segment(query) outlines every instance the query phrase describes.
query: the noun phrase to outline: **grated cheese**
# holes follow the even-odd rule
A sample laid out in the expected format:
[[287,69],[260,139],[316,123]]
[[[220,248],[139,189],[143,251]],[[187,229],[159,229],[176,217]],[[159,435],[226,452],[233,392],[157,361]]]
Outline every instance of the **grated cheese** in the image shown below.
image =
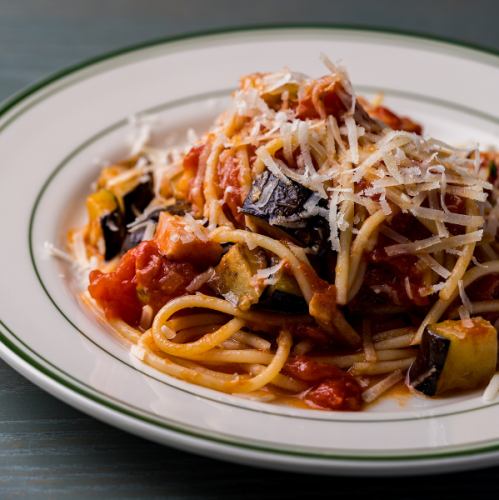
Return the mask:
[[465,311],[466,311],[467,315],[467,319],[469,319],[469,316],[472,312],[473,307],[472,304],[465,291],[463,282],[462,280],[458,280],[458,288],[460,297]]
[[494,400],[499,392],[499,374],[496,373],[491,379],[484,392],[482,397],[485,402],[490,402]]
[[424,219],[439,221],[458,225],[480,227],[485,222],[482,216],[469,215],[453,213],[445,213],[444,211],[422,207],[415,207],[410,210],[416,217],[420,217]]

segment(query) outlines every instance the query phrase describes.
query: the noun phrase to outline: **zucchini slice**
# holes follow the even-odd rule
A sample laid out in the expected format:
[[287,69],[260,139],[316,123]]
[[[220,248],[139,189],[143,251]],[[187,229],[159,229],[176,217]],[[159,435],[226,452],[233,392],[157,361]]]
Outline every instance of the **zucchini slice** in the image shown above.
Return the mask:
[[96,248],[99,248],[99,241],[104,241],[104,257],[106,261],[111,259],[120,253],[125,236],[126,230],[124,219],[117,200],[114,194],[110,190],[102,189],[87,197],[86,206],[89,220],[87,234],[88,242]]
[[439,395],[452,390],[464,390],[477,388],[486,384],[496,371],[497,357],[497,333],[494,327],[487,321],[480,317],[476,317],[469,320],[471,324],[460,320],[449,320],[428,326],[423,335],[418,356],[410,368],[408,374],[408,383],[410,387],[429,396]]

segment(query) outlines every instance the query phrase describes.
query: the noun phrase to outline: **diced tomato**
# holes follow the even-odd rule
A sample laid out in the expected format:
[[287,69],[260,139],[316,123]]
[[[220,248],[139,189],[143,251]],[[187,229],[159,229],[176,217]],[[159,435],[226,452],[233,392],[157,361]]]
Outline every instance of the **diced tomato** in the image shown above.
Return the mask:
[[381,106],[377,106],[369,109],[369,115],[380,120],[394,130],[401,130],[422,135],[422,126],[407,117],[399,116],[387,107]]
[[305,398],[307,401],[325,409],[337,410],[356,411],[360,410],[362,406],[361,388],[355,379],[341,378],[343,379],[328,379],[322,382],[317,386],[308,392]]
[[337,118],[347,111],[347,107],[339,95],[341,91],[346,97],[347,95],[339,81],[331,80],[331,77],[323,77],[312,85],[305,88],[304,94],[300,97],[296,112],[297,118],[302,119],[311,119],[324,118],[329,115],[333,115]]
[[238,211],[243,202],[241,188],[239,179],[240,173],[240,164],[238,159],[232,155],[221,153],[217,168],[217,173],[219,181],[219,186],[223,193],[223,198],[226,206],[227,206],[235,221],[242,226],[244,222],[244,215]]
[[476,301],[495,300],[499,298],[499,274],[491,274],[484,276],[473,283],[468,287],[467,292],[470,299]]
[[205,146],[202,143],[201,145],[193,146],[185,156],[183,162],[184,170],[186,170],[193,174],[197,172],[199,161],[200,156]]
[[[407,213],[399,212],[392,219],[389,226],[394,230],[412,241],[428,238],[432,235],[430,231],[415,217],[411,214]],[[387,240],[386,245],[393,244],[393,242],[388,242]]]
[[[220,244],[209,240],[206,229],[195,222],[188,223],[183,217],[172,215],[166,212],[162,212],[159,219],[154,238],[160,250],[168,259],[178,262],[188,262],[202,268],[217,264],[222,254],[223,250]],[[196,223],[196,227],[192,226]]]
[[132,249],[123,256],[115,271],[105,274],[98,270],[91,271],[89,277],[90,283],[88,289],[90,294],[97,302],[104,311],[107,318],[119,318],[131,325],[137,325],[140,320],[142,305],[137,296],[136,285],[136,281],[135,256]]
[[[371,290],[375,293],[388,298],[391,303],[395,305],[415,305],[422,306],[427,305],[429,301],[428,297],[421,296],[419,291],[423,284],[423,275],[417,265],[418,260],[416,256],[412,255],[406,255],[388,256],[382,246],[377,246],[368,256],[369,264],[364,277],[364,286]],[[411,288],[409,296],[407,288]],[[406,278],[408,278],[408,286]]]
[[457,213],[464,213],[466,208],[464,199],[458,196],[451,194],[446,194],[445,197],[445,203],[450,212]]
[[487,180],[492,183],[495,184],[498,178],[498,170],[497,165],[499,165],[499,154],[494,151],[480,151],[480,170],[486,170],[487,174]]
[[332,339],[331,335],[319,326],[311,324],[297,324],[295,323],[290,325],[289,329],[293,336],[298,338],[311,340],[315,343],[323,345],[330,343]]
[[[369,180],[363,178],[359,182],[355,183],[354,188],[354,189],[356,193],[360,193],[365,190],[372,188],[372,184]],[[375,193],[368,196],[372,199],[379,202],[381,195],[380,193]],[[366,196],[364,192],[362,196]]]
[[202,178],[204,173],[200,170],[200,159],[205,147],[204,143],[200,145],[193,146],[185,156],[183,160],[183,172],[176,184],[176,191],[175,193],[177,198],[186,199],[193,204],[194,209],[202,210],[204,200],[200,178]]
[[340,378],[346,375],[348,375],[336,366],[324,363],[320,363],[306,356],[294,356],[289,358],[284,367],[283,371],[290,376],[305,382],[317,382],[329,378]]
[[[428,297],[421,296],[419,291],[423,284],[423,274],[418,265],[418,258],[414,255],[407,254],[394,256],[388,256],[385,251],[386,246],[393,244],[393,240],[380,236],[377,246],[367,255],[368,266],[364,278],[363,289],[369,289],[374,295],[385,298],[394,305],[415,305],[422,306],[427,305],[429,301]],[[429,230],[410,214],[398,213],[391,220],[390,227],[412,241],[423,239],[431,236]],[[360,301],[363,295],[361,292],[355,300]],[[411,293],[408,294],[408,287]]]
[[172,262],[163,255],[154,241],[145,241],[127,252],[121,259],[115,271],[105,273],[95,270],[90,273],[90,284],[88,288],[90,294],[102,308],[108,318],[120,318],[130,325],[135,326],[139,324],[143,305],[150,305],[155,313],[169,300],[186,293],[185,289],[198,273],[192,264]]
[[137,292],[141,303],[150,305],[154,311],[159,310],[165,303],[173,298],[186,293],[185,289],[192,281],[198,273],[193,265],[187,262],[173,262],[161,254],[157,246],[153,245],[144,245],[143,251],[137,253],[136,260],[136,270]]
[[359,384],[351,375],[332,365],[317,362],[305,356],[295,356],[286,363],[283,369],[285,373],[297,379],[307,382],[316,383],[314,387],[306,393],[305,400],[313,404],[322,408],[338,410],[346,410],[355,411],[360,409],[362,405],[362,400],[361,396],[362,390]]

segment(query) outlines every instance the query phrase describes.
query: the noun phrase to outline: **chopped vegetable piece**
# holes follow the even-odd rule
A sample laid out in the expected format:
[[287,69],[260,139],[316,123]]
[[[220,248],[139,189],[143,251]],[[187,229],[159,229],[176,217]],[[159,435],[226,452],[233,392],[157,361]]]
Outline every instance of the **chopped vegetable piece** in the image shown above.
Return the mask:
[[497,333],[494,327],[487,321],[480,317],[476,317],[469,320],[461,321],[448,320],[428,327],[423,334],[419,355],[409,369],[408,382],[411,387],[429,396],[439,395],[448,391],[459,389],[463,390],[477,388],[486,384],[493,375],[496,369],[497,357]]
[[[157,224],[160,214],[164,211],[174,215],[179,215],[184,216],[191,206],[185,202],[179,201],[172,204],[157,208],[149,213],[144,221],[150,221]],[[146,224],[128,231],[124,240],[122,248],[123,253],[127,251],[139,244],[143,239],[146,228]]]
[[154,189],[152,175],[149,174],[140,178],[135,186],[122,195],[123,206],[124,208],[125,221],[127,224],[135,220],[144,210],[147,207],[154,197]]
[[361,387],[354,377],[335,366],[317,362],[306,356],[294,356],[287,361],[283,369],[283,372],[301,381],[318,383],[312,389],[305,394],[304,399],[316,406],[326,409],[358,411],[362,406]]
[[336,289],[334,285],[328,285],[327,287],[314,293],[309,304],[309,314],[313,317],[320,323],[331,326],[333,323],[333,318],[336,313]]
[[115,271],[104,273],[96,269],[90,273],[90,284],[88,288],[90,294],[102,308],[108,318],[119,318],[133,326],[139,325],[143,305],[150,305],[154,313],[168,301],[185,293],[188,285],[196,275],[197,271],[191,264],[171,262],[161,254],[156,244],[152,241],[146,241],[124,254]]
[[192,218],[182,217],[170,214],[163,211],[160,215],[154,238],[163,254],[170,259],[174,261],[189,262],[204,269],[218,263],[223,252],[221,245],[208,239],[208,232],[199,222]]
[[102,189],[87,197],[86,204],[89,221],[86,234],[89,244],[99,249],[99,241],[104,241],[104,256],[105,260],[109,260],[116,256],[121,250],[126,231],[123,216],[121,212],[116,198],[112,192],[106,189]]
[[[325,219],[317,216],[312,216],[305,209],[305,204],[312,195],[312,191],[305,187],[291,180],[287,183],[281,180],[266,170],[255,179],[249,193],[245,199],[240,211],[250,217],[256,226],[264,232],[278,239],[287,238],[302,246],[309,247],[316,245],[320,248],[326,246],[329,233],[329,229]],[[323,209],[325,201],[321,200],[318,205]]]
[[281,268],[272,279],[275,283],[267,287],[257,306],[271,311],[293,314],[306,314],[308,311],[308,305],[302,295],[299,287],[294,277],[288,274],[284,268]]
[[257,271],[266,267],[266,259],[262,252],[250,251],[245,245],[235,244],[225,254],[216,268],[214,277],[210,280],[209,284],[214,290],[233,304],[243,310],[247,310],[251,305],[257,303],[265,287],[263,280],[259,280],[255,278]]
[[255,179],[248,195],[244,201],[241,211],[245,214],[254,216],[264,220],[270,224],[283,227],[305,227],[306,223],[302,216],[305,202],[311,197],[312,191],[293,181],[286,183],[266,170]]
[[418,123],[407,117],[398,115],[388,108],[384,106],[376,106],[367,109],[370,116],[378,119],[394,130],[401,130],[422,135],[422,126]]
[[321,408],[334,410],[357,411],[362,408],[362,400],[361,396],[362,390],[359,385],[353,377],[345,377],[338,379],[327,379],[311,390],[306,394],[305,399]]

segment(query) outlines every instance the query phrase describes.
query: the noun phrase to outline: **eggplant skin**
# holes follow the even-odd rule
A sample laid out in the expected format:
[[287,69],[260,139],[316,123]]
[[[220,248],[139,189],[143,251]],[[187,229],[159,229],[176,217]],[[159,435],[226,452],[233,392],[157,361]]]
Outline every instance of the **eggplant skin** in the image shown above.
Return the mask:
[[[250,217],[260,230],[278,239],[285,237],[292,239],[295,243],[304,247],[315,247],[319,254],[328,247],[329,226],[326,220],[317,216],[306,217],[304,213],[304,206],[313,194],[311,190],[293,181],[288,179],[289,183],[284,182],[267,170],[255,178],[249,192],[242,205],[241,212]],[[326,200],[320,200],[319,207],[326,208]]]
[[252,305],[257,303],[264,289],[264,285],[254,281],[253,279],[258,270],[265,268],[267,264],[264,252],[250,251],[247,246],[240,244],[235,244],[224,254],[220,262],[215,268],[215,273],[212,279],[208,283],[211,288],[216,292],[234,305],[242,310],[248,310]]
[[123,242],[121,250],[124,253],[128,251],[136,246],[141,243],[145,232],[146,227],[144,226],[134,231],[128,232],[127,233]]
[[[158,208],[150,212],[146,219],[156,223],[159,221],[159,217],[161,212],[165,211],[173,215],[183,215],[190,210],[190,204],[182,201],[178,201],[173,204]],[[127,232],[122,245],[121,251],[126,252],[141,243],[146,228],[145,225],[135,230]]]
[[428,326],[423,333],[421,346],[417,357],[408,373],[408,380],[409,386],[427,395],[432,396],[458,390],[469,390],[481,387],[488,383],[496,370],[498,345],[496,329],[486,320],[480,317],[475,317],[468,320],[471,324],[460,320],[448,320]]
[[132,189],[122,196],[124,211],[125,224],[129,224],[135,220],[138,214],[142,213],[152,200],[154,197],[154,187],[152,175],[147,175],[146,179],[142,180]]
[[126,231],[122,213],[119,209],[116,209],[100,217],[100,223],[105,246],[104,260],[109,261],[121,252],[122,247],[125,237]]
[[408,378],[410,386],[416,390],[428,396],[434,396],[437,392],[439,378],[444,368],[451,342],[451,341],[435,333],[427,328],[424,333],[421,341],[420,350],[416,359],[411,366],[408,372]]
[[287,227],[286,224],[290,224],[294,227],[306,227],[306,220],[301,217],[303,206],[313,193],[312,191],[291,180],[287,183],[276,177],[270,171],[266,170],[263,173],[256,177],[248,194],[241,208],[242,213],[260,218],[272,225]]
[[278,290],[274,290],[271,294],[266,291],[258,303],[254,307],[274,312],[290,314],[308,314],[308,305],[304,298],[296,295]]

